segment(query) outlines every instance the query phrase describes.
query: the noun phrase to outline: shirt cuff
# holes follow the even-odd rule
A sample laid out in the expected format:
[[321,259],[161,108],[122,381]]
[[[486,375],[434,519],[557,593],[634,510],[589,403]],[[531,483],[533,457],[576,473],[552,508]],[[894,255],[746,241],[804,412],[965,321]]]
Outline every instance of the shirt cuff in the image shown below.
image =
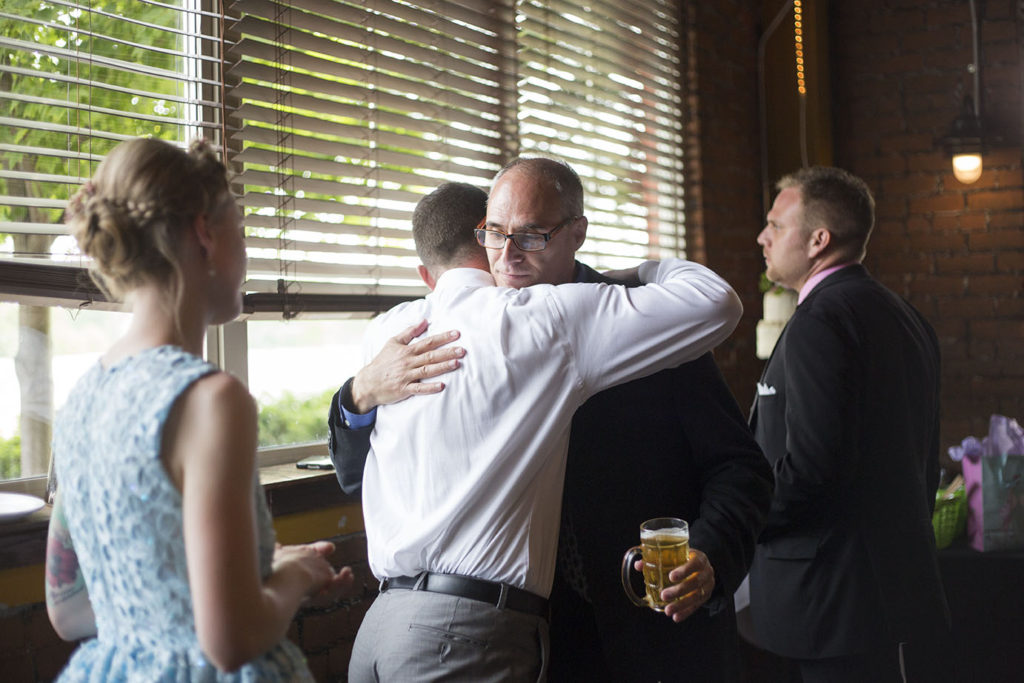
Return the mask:
[[341,390],[338,394],[338,405],[342,418],[343,426],[347,429],[359,429],[367,427],[374,423],[377,409],[376,406],[366,413],[358,413],[346,408],[346,402],[351,404],[351,384],[353,380],[349,379],[343,386]]

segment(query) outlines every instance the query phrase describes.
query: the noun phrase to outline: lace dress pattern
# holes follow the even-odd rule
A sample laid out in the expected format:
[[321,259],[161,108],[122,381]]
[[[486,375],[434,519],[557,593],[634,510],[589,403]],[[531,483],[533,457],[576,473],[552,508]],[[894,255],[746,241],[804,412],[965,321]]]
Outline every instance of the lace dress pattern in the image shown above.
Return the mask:
[[[217,368],[177,347],[165,346],[144,351],[107,368],[95,364],[79,381],[59,415],[54,436],[55,467],[68,524],[95,614],[98,635],[78,647],[58,681],[312,681],[303,654],[287,639],[231,674],[218,671],[202,654],[195,631],[182,530],[182,500],[159,459],[163,427],[176,400],[189,385]],[[259,559],[262,576],[270,575],[275,533],[258,479],[253,478],[254,503],[259,531]]]

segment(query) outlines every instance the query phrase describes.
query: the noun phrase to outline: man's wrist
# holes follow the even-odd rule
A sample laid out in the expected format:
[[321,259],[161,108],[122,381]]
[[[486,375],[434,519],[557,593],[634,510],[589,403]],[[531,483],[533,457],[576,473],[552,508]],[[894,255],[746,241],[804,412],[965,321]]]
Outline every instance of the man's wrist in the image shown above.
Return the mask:
[[338,397],[338,402],[344,427],[348,429],[359,429],[368,426],[375,421],[376,407],[372,407],[364,413],[359,411],[356,403],[352,395],[352,387],[355,378],[350,378],[340,389]]
[[343,406],[347,411],[357,414],[366,414],[372,411],[377,405],[361,390],[361,385],[358,381],[358,374],[349,379],[342,388],[342,396]]
[[340,398],[341,406],[346,412],[359,415],[364,415],[369,414],[375,410],[376,405],[367,401],[366,396],[360,392],[357,382],[357,377],[351,377],[342,387],[340,393]]

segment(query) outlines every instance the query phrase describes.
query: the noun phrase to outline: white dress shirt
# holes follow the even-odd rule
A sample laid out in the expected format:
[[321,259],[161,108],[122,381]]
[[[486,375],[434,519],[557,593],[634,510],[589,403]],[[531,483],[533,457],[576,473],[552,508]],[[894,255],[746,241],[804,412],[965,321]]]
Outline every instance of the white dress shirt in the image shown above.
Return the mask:
[[364,361],[372,359],[388,339],[424,318],[431,323],[427,334],[459,329],[458,344],[467,349],[460,368],[438,379],[447,385],[441,393],[415,397],[379,408],[364,471],[362,500],[371,570],[378,578],[415,575],[422,571],[458,574],[510,584],[547,598],[553,580],[562,491],[571,420],[576,409],[593,393],[692,360],[714,347],[732,332],[743,310],[737,296],[725,281],[703,266],[683,260],[643,263],[640,273],[642,288],[594,284],[539,285],[518,290],[496,287],[486,271],[462,268],[444,272],[427,298],[402,304],[373,320],[364,339]]

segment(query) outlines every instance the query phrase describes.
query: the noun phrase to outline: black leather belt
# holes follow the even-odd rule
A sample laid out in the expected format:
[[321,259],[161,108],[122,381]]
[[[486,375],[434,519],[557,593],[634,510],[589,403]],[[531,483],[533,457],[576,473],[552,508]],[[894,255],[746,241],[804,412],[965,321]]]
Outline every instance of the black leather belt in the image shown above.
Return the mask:
[[417,576],[402,576],[383,579],[380,584],[380,593],[393,589],[422,590],[467,598],[491,604],[500,609],[508,609],[548,618],[548,600],[530,592],[507,584],[488,581],[459,575],[424,572]]

